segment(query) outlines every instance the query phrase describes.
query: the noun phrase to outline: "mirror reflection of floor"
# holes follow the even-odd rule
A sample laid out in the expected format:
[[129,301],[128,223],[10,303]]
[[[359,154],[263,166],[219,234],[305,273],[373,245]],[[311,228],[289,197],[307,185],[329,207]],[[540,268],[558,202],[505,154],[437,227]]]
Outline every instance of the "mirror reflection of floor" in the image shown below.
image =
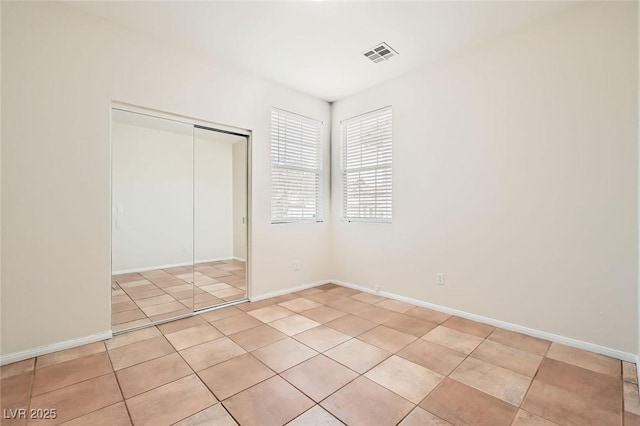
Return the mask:
[[[196,310],[244,298],[246,294],[246,263],[236,260],[200,263],[193,267],[187,266],[116,275],[112,276],[112,319],[113,331],[118,331],[187,314]],[[194,280],[196,285],[191,287]]]

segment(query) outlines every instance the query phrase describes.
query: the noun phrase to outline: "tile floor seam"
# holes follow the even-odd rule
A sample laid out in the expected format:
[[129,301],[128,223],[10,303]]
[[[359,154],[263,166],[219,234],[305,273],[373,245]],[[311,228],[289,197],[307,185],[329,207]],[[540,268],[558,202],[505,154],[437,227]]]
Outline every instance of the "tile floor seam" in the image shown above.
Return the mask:
[[219,405],[236,423],[236,424],[240,425],[240,424],[232,414],[226,408],[223,404],[219,399],[217,403],[202,410],[192,414],[172,424],[172,426],[193,416],[209,409],[214,406]]
[[[417,404],[409,400],[405,397],[399,394],[393,390],[389,389],[386,387],[382,385],[367,377],[364,374],[360,376],[363,377],[382,387],[392,393],[401,398],[405,401],[413,405],[413,407],[407,414],[407,415],[411,413],[415,408],[419,406],[419,404]],[[419,402],[421,403],[424,401],[433,390]],[[359,377],[357,377],[353,380],[355,380]]]
[[[366,374],[394,356],[397,356],[403,359],[416,365],[413,361],[408,360],[402,357],[396,353],[386,358],[370,368],[370,369],[359,375],[360,377],[364,377],[379,385],[405,400],[414,405],[414,408],[407,413],[396,425],[402,422],[402,420],[411,414],[416,407],[418,407],[441,385],[444,380],[449,375],[442,375],[442,378],[434,388],[429,391],[421,401],[417,404],[409,400],[405,397],[390,389],[382,385],[367,377],[366,378]],[[426,367],[422,367],[437,374],[440,374]],[[355,377],[352,381],[356,380],[358,377]],[[333,394],[331,394],[324,399],[326,399]],[[345,384],[343,387],[347,385]],[[338,392],[338,390],[335,391]]]
[[[145,390],[134,395],[129,396],[128,398],[124,397],[124,392],[120,391],[123,393],[123,400],[125,401],[133,398],[158,388],[175,382],[189,376],[197,373],[192,370],[190,374],[187,374],[181,377],[177,378],[165,383],[162,383],[156,386],[151,387]],[[136,365],[140,365],[150,361],[153,361],[162,358],[162,357],[154,359]],[[119,370],[117,371],[122,371],[132,367],[127,367],[127,368]],[[114,372],[117,380],[118,376],[117,372]],[[168,356],[172,354],[168,354],[163,356]],[[188,364],[186,365],[190,368]],[[120,386],[119,379],[118,381]],[[134,367],[136,366],[131,366]]]
[[[424,403],[427,398],[432,394],[444,383],[447,378],[463,385],[468,386],[471,388],[484,393],[495,398],[494,396],[487,393],[474,387],[465,384],[451,377],[451,376],[466,360],[471,357],[472,353],[482,344],[484,343],[493,332],[489,336],[485,337],[469,354],[459,353],[464,355],[464,359],[455,367],[447,374],[444,377],[432,391],[416,406],[420,406],[420,404]],[[449,349],[454,350],[439,344],[435,342],[430,342],[440,346]],[[438,326],[449,328],[442,324],[447,321],[446,320],[441,323]],[[437,414],[431,412],[425,409],[428,412],[439,417]],[[465,334],[469,334],[454,329],[453,330]],[[449,317],[453,319],[453,316]],[[429,332],[424,335],[426,336]],[[444,420],[448,422],[445,418]],[[453,350],[456,352],[458,351]]]
[[[625,383],[627,383],[635,387],[639,394],[640,396],[640,383],[635,383],[627,381],[624,380],[623,371],[621,371],[622,386],[622,411],[621,411],[623,419],[623,426],[625,423],[625,413],[631,413],[636,414],[631,411],[627,409],[625,399],[625,393],[624,386],[625,388]],[[625,367],[621,363],[621,370]]]
[[[154,360],[170,354],[162,354],[146,360],[134,363],[135,364],[128,365],[117,370],[114,367],[114,373],[122,370],[142,364],[146,362]],[[111,351],[117,350],[131,345],[150,340],[155,339],[161,336],[163,337],[164,341],[170,345],[172,349],[174,349],[170,342],[166,338],[162,333],[160,336],[156,336],[151,338],[142,340],[137,342],[133,342],[113,349]],[[110,350],[106,350],[109,356],[111,360]]]
[[[287,338],[293,339],[296,342],[300,344],[317,353],[318,354],[322,354],[323,352],[318,351],[315,349],[309,346],[304,343],[299,341],[293,337],[296,335],[290,336],[287,335]],[[287,368],[287,370],[294,367],[306,361],[310,358],[308,358],[296,364],[291,366],[292,367]],[[248,353],[252,353],[261,349],[263,348],[260,348]],[[286,340],[286,338],[276,342],[273,344]],[[285,370],[279,373],[276,372],[276,374],[280,375],[282,372],[287,371]],[[315,355],[311,357],[312,358],[318,355]],[[267,347],[271,345],[269,345],[264,346]],[[307,331],[309,330],[304,330]]]
[[338,421],[345,425],[349,426],[348,422],[339,416],[339,414],[337,414],[329,410],[330,409],[326,407],[319,404],[317,405],[319,405],[326,411],[330,413],[334,418],[338,419]]
[[624,420],[624,415],[626,408],[624,393],[624,385],[625,383],[622,368],[623,370],[623,366],[622,364],[620,365],[621,369],[621,385],[622,399],[621,404],[622,422],[624,426],[625,421]]
[[[107,376],[112,374],[116,376],[114,371],[100,375],[73,383],[38,395],[35,395],[36,398],[45,396],[54,392],[58,392],[64,389],[99,378]],[[101,410],[109,406],[114,405],[120,402],[125,402],[124,396],[122,394],[119,383],[118,382],[118,386],[122,399],[113,404],[98,408],[89,412],[84,413],[78,416],[65,420],[65,422],[77,419],[84,416]],[[30,394],[29,399],[29,409],[34,396]],[[117,384],[117,377],[113,377],[115,378]],[[33,380],[35,382],[35,374]]]
[[[183,356],[181,352],[176,349],[176,352],[178,355],[191,371],[200,381],[205,387],[214,397],[218,402],[219,403],[221,403],[221,401],[213,392],[202,379],[192,366],[191,366]],[[180,380],[178,379],[177,379],[173,381]]]
[[[439,345],[438,343],[429,341],[430,342],[444,348],[452,350],[463,355],[464,355],[464,359],[453,368],[451,370],[448,374],[444,375],[444,377],[438,384],[418,405],[419,406],[432,394],[438,389],[447,378],[454,381],[458,383],[465,384],[458,381],[451,377],[450,377],[471,355],[473,352],[472,350],[469,354],[465,354],[454,350],[443,345]],[[438,325],[443,327],[450,328],[442,325],[446,320]],[[487,339],[485,338],[482,343],[478,344],[476,348],[482,344]],[[421,339],[429,333],[429,332],[420,338]],[[453,316],[449,317],[452,318]]]
[[242,426],[242,424],[239,419],[235,416],[233,414],[224,404],[224,401],[220,401],[219,403],[223,408],[229,415],[234,421],[237,425]]
[[[219,404],[222,405],[220,400],[219,402],[219,399],[216,403],[209,406],[197,412],[189,414],[182,418],[170,424],[172,426],[177,424],[193,416],[209,409],[214,406]],[[132,425],[135,426],[135,425],[132,421]]]
[[[416,407],[421,409],[443,421],[449,423],[447,420],[419,406],[425,401],[423,400],[421,403],[416,406]],[[436,388],[441,384],[439,383],[430,393],[427,397],[432,393],[434,392]],[[409,414],[411,414],[410,412]],[[443,380],[444,382],[444,379]],[[425,398],[426,400],[426,397]]]
[[[260,384],[276,376],[280,375],[274,371],[263,363],[257,358],[253,354],[247,353],[251,355],[256,359],[264,365],[275,374],[259,381],[226,397],[222,399],[218,397],[213,390],[211,390],[204,380],[200,376],[198,372],[194,372],[207,388],[214,396],[218,401],[220,403],[221,403],[250,388]],[[223,362],[215,365],[202,370],[200,372],[204,371],[209,368],[214,367],[223,363],[227,361]],[[285,381],[284,377],[282,377]]]
[[[509,424],[511,425],[515,420],[517,416],[518,411],[522,409],[522,405],[526,399],[530,389],[533,384],[538,372],[540,367],[546,356],[544,356],[536,369],[536,372],[529,382],[528,387],[527,385],[527,390],[524,395],[520,402],[517,406],[507,401],[504,401],[516,408],[514,416]],[[449,373],[448,377],[452,380],[456,380],[449,376],[463,364],[468,358],[472,357],[473,353],[484,343],[488,341],[489,336],[491,336],[495,330],[483,339],[484,340],[474,348],[456,368]],[[486,392],[473,386],[467,385],[479,391],[486,393],[491,396],[498,399],[503,400],[500,398],[498,398],[493,395],[489,394]],[[495,364],[489,361],[485,361],[494,366],[508,370],[513,371],[504,367]],[[460,383],[465,383],[457,381]],[[547,420],[551,421],[548,418]],[[519,348],[514,348],[517,349]],[[548,348],[547,351],[548,353]],[[476,359],[478,358],[473,358]]]
[[398,426],[420,406],[416,404],[413,408],[396,423],[395,426]]
[[31,374],[31,380],[29,388],[29,392],[27,398],[27,413],[30,413],[31,408],[32,398],[33,387],[35,383],[35,378],[37,358],[36,359],[34,363],[34,368]]
[[122,401],[131,425],[134,425],[128,405],[126,403],[126,399],[125,399],[121,384],[117,374],[116,375],[112,361],[105,343],[105,349],[107,349],[107,354],[112,370],[121,395],[122,397]]
[[[513,418],[510,425],[514,422],[517,417],[517,412],[521,410],[529,413],[530,412],[523,408],[523,403],[524,404],[535,381],[539,373],[540,367],[546,358],[546,354],[548,353],[548,347],[543,357],[537,368],[535,373],[519,406],[518,405],[518,410],[516,410],[516,417]],[[552,420],[540,414],[535,413],[530,413],[532,414],[539,417],[552,423],[557,423]],[[549,349],[550,348],[551,345],[549,345]]]
[[[306,393],[300,388],[280,374],[278,374],[281,378],[294,387],[314,402],[315,405],[320,405],[324,401],[351,383],[355,380],[362,376],[356,372],[357,376],[352,379],[319,401],[317,401],[310,395]],[[293,368],[296,366],[292,367]]]
[[[362,373],[360,373],[349,366],[342,363],[342,362],[338,361],[327,355],[324,356],[326,356],[331,359],[346,367],[355,372],[361,376],[362,376],[371,370],[379,365],[387,359],[394,355],[394,354],[390,353],[390,356],[385,358],[372,366],[366,370]],[[358,341],[375,347],[378,348],[377,346],[373,345],[369,344],[371,343],[364,342],[356,337],[352,337],[352,338],[332,348],[328,349],[324,352],[322,354],[324,355],[326,351],[327,352],[333,349],[338,346],[348,343],[350,341],[354,340],[358,340]],[[382,349],[380,350],[382,350],[388,353],[388,352]]]
[[[192,375],[198,378],[205,388],[213,395],[209,388],[205,385],[197,374],[198,373],[193,373],[171,381],[147,390],[136,395],[130,397],[123,400],[129,413],[131,421],[131,424],[135,426],[135,422],[133,420],[129,411],[129,407],[127,401],[140,396],[164,386],[166,386],[176,382]],[[177,423],[186,419],[190,417],[196,413],[191,413],[185,417],[176,421],[177,422],[171,423],[173,424]],[[201,412],[221,402],[214,396],[217,402],[209,406],[202,409]]]
[[[41,397],[48,394],[59,391],[78,384],[83,383],[99,378],[107,376],[111,374],[112,374],[116,375],[114,371],[110,371],[110,372],[103,374],[98,375],[90,378],[81,380],[61,387],[59,388],[53,389],[43,393],[36,395],[30,395],[33,397],[37,397],[35,398]],[[34,380],[35,382],[35,377]]]
[[[526,396],[526,392],[525,395],[518,406],[516,406],[516,408],[508,424],[511,426],[513,425],[513,423],[516,419],[520,410],[522,410],[521,406],[524,402]],[[527,389],[527,393],[533,382],[533,379],[532,379]]]
[[319,353],[319,354],[323,354],[328,351],[340,345],[348,342],[354,339],[355,339],[355,337],[351,337],[347,340],[329,348],[321,352],[313,348],[301,341],[295,338],[295,336],[314,329],[319,327],[323,325],[322,323],[320,326],[317,326],[292,336],[288,336],[288,337],[292,338],[298,342]]
[[[145,391],[129,397],[130,398],[125,398],[121,387],[119,378],[117,372],[121,371],[152,361],[159,359],[163,357],[171,355],[171,353],[159,356],[159,357],[150,359],[118,370],[114,370],[113,372],[115,376],[128,412],[131,418],[128,407],[126,403],[127,400],[143,394],[156,389],[163,386],[170,384],[189,376],[195,374],[207,389],[208,391],[212,393],[218,402],[220,402],[213,392],[210,390],[191,366],[182,356],[180,351],[174,349],[175,351],[191,371],[191,373],[187,375],[181,377],[145,390]],[[168,341],[162,332],[161,331],[161,335]],[[139,342],[134,342],[129,344],[134,344]],[[131,419],[133,425],[133,419]],[[124,345],[123,347],[128,345]]]
[[380,362],[377,366],[373,367],[365,373],[362,374],[362,376],[376,383],[392,392],[416,406],[419,406],[444,380],[448,376],[440,375],[443,376],[436,386],[435,386],[417,403],[413,403],[415,402],[408,400],[405,396],[398,394],[395,390],[389,389],[385,386],[368,377],[366,377],[366,373],[371,371],[381,364],[389,360],[394,356],[396,356],[406,361],[419,366],[434,373],[439,374],[439,373],[427,368],[414,363],[399,356],[393,353],[391,356]]

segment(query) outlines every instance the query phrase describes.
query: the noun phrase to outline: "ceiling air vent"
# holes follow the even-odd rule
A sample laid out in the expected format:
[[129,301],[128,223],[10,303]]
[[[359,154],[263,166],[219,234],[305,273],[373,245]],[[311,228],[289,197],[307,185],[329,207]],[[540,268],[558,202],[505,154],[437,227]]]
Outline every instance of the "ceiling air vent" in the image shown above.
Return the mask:
[[377,63],[389,60],[392,57],[398,55],[398,52],[397,52],[387,44],[383,42],[371,49],[363,53],[364,56],[373,62]]

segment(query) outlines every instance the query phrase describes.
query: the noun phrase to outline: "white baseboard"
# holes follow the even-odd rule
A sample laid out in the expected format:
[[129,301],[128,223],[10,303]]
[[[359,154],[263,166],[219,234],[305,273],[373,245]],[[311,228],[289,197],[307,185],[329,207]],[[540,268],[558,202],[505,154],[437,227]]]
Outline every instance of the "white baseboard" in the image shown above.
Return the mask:
[[[185,262],[181,263],[169,264],[163,265],[159,265],[151,267],[147,267],[130,269],[115,271],[112,272],[112,275],[116,275],[128,273],[132,273],[149,271],[159,269],[164,269],[176,267],[189,266],[193,264],[192,262]],[[220,258],[203,259],[195,261],[195,265],[212,262],[234,260],[245,260],[233,257],[224,257]]]
[[330,280],[330,282],[357,290],[412,304],[445,313],[488,324],[493,326],[558,343],[608,356],[630,362],[638,362],[638,356],[634,354],[567,337],[499,320],[427,302],[383,291],[377,292],[367,287],[338,280]]
[[4,365],[47,354],[104,340],[112,338],[112,333],[110,329],[109,331],[102,332],[90,335],[85,337],[69,340],[48,345],[41,346],[31,349],[0,356],[0,365]]
[[244,258],[237,257],[233,257],[232,259],[237,261],[246,262],[246,259]]
[[[393,299],[453,315],[484,323],[512,331],[581,349],[605,355],[626,361],[636,363],[640,383],[640,356],[618,350],[571,338],[502,321],[415,299],[383,291],[377,292],[367,287],[338,280],[323,280],[314,282],[250,297],[251,303],[303,290],[325,284],[333,283],[360,291]],[[0,365],[7,364],[58,351],[112,338],[111,330],[80,338],[65,341],[10,354],[0,356]]]
[[236,259],[233,257],[225,257],[223,258],[217,258],[203,259],[197,260],[195,261],[195,265],[197,265],[203,263],[215,262],[222,261],[226,261]]
[[306,284],[300,285],[295,287],[271,292],[256,296],[249,297],[251,302],[255,302],[295,292],[307,289],[321,285],[330,283],[335,282],[330,280],[324,280]]

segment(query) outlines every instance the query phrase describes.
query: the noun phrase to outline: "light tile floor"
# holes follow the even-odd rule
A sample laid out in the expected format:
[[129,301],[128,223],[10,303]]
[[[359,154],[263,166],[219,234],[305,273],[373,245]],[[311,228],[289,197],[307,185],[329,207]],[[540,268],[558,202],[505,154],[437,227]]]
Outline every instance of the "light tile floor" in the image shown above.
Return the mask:
[[189,314],[195,309],[201,309],[244,298],[246,293],[246,267],[245,262],[230,260],[197,264],[193,267],[177,267],[116,275],[112,276],[112,323],[114,332]]
[[[614,359],[376,296],[330,284],[254,303],[247,303],[123,334],[108,340],[1,367],[2,409],[57,409],[57,419],[47,422],[77,425],[270,425],[491,425],[553,425],[640,426],[640,406],[635,365]],[[27,424],[26,420],[3,420],[2,425]]]

